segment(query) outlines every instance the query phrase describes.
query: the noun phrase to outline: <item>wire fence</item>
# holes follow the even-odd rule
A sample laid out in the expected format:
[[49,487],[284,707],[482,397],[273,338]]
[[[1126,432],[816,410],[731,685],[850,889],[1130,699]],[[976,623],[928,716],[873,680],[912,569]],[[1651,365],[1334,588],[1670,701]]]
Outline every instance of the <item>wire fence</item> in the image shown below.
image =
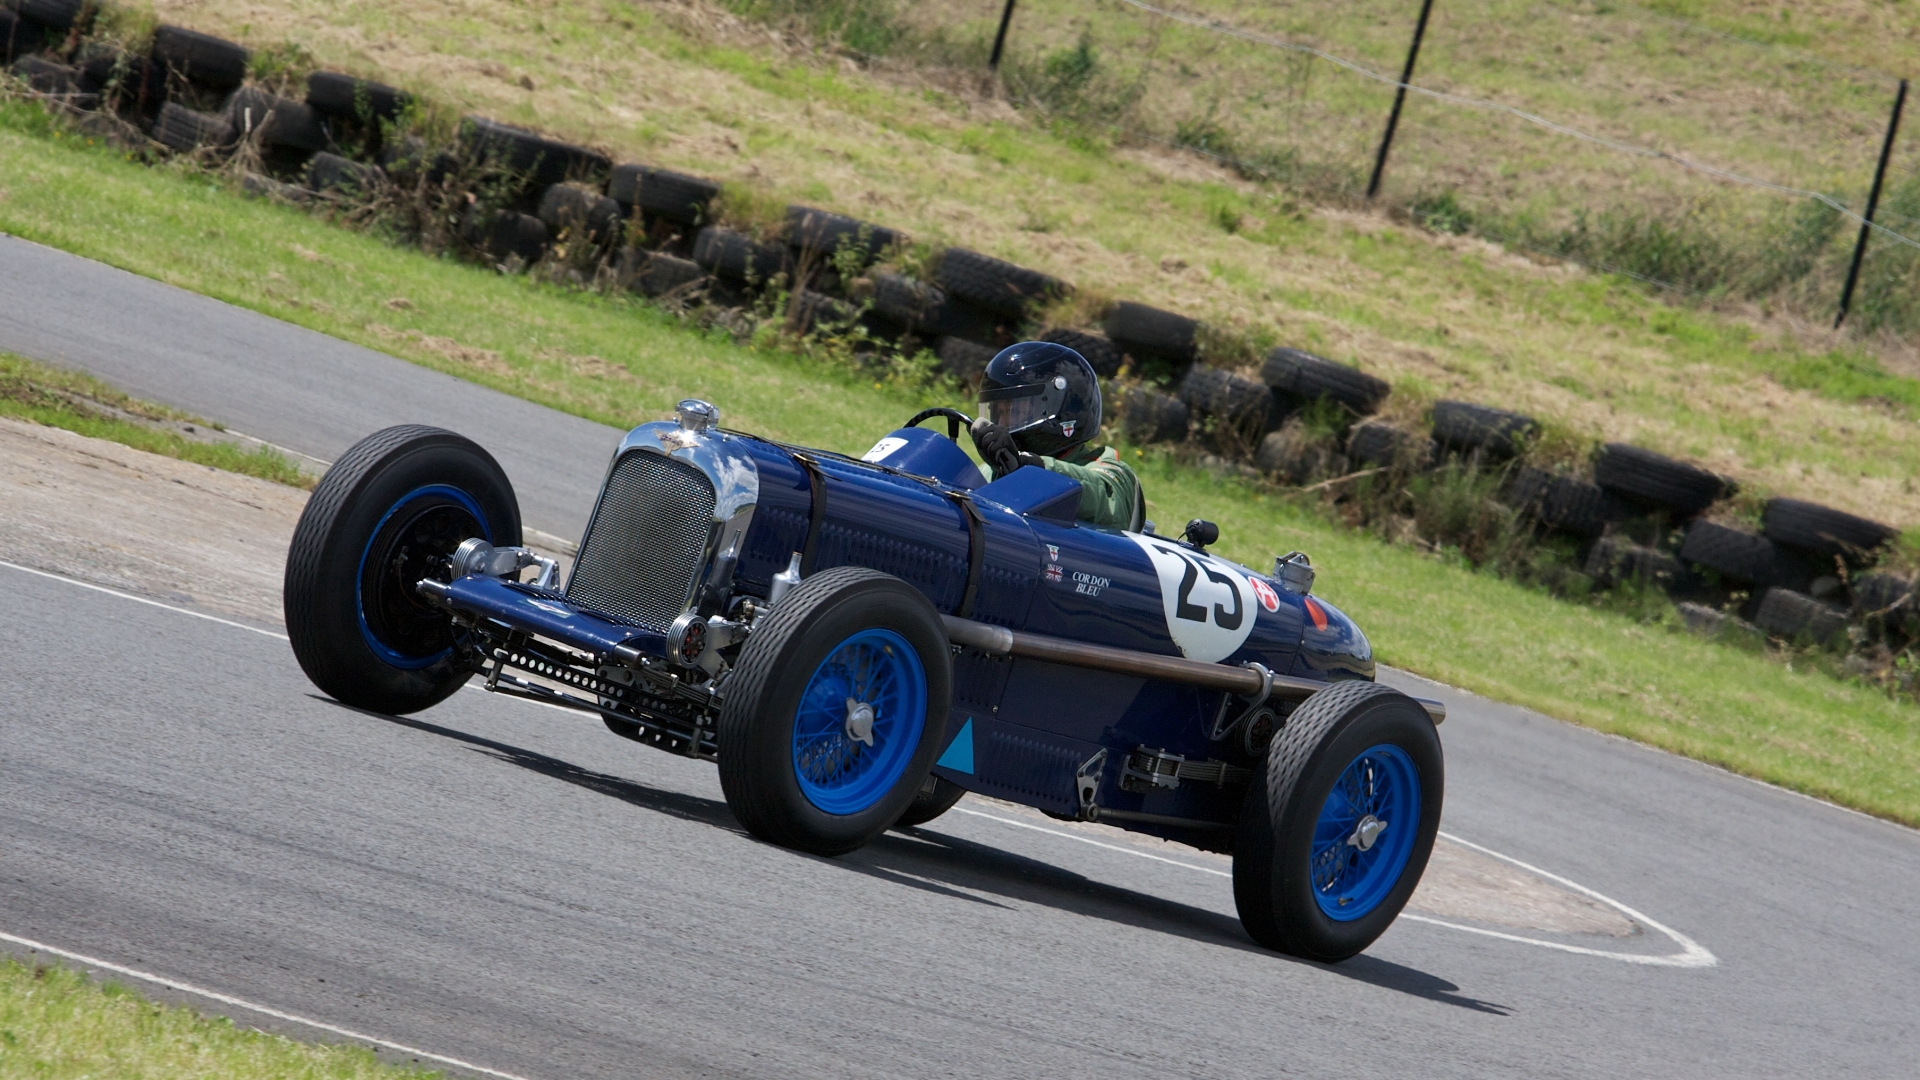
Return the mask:
[[[1767,300],[1830,319],[1840,305],[1899,83],[1898,76],[1635,8],[1583,0],[1436,0],[1411,79],[1400,79],[1422,0],[1299,0],[1280,7],[1210,0],[953,0],[935,6],[900,0],[738,0],[744,8],[806,17],[848,51],[874,62],[985,70],[1005,20],[997,74],[1015,104],[1047,115],[1205,154],[1245,174],[1330,199],[1364,200],[1396,93],[1407,97],[1377,198],[1437,230],[1470,233],[1694,295]],[[1920,150],[1895,139],[1850,322],[1863,330],[1920,331]]]

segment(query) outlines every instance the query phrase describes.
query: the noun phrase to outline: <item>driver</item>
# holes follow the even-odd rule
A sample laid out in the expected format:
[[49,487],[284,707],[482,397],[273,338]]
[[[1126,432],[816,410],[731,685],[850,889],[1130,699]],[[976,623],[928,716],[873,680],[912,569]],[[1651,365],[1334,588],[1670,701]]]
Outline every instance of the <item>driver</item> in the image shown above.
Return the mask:
[[1024,342],[1001,350],[987,366],[980,389],[980,416],[970,429],[976,447],[996,478],[1006,476],[1026,465],[1038,465],[1082,483],[1082,495],[1077,517],[1097,525],[1139,531],[1144,519],[1144,497],[1137,477],[1112,447],[1091,443],[1101,426],[1102,402],[1097,378],[1089,363],[1075,350],[1056,343]]

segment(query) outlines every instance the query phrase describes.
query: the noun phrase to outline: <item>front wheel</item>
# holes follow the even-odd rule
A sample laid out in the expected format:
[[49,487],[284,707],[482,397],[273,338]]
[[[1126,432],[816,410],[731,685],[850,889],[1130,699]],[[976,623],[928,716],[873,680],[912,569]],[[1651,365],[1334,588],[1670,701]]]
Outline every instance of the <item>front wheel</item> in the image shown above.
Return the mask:
[[480,446],[452,432],[409,424],[382,430],[357,443],[328,470],[304,509],[290,545],[282,600],[293,650],[304,671],[320,690],[345,704],[400,715],[429,707],[456,691],[471,674],[458,655],[450,618],[421,599],[414,587],[423,577],[447,578],[447,559],[462,541],[476,536],[500,546],[520,544],[521,524],[517,501],[503,470]]
[[718,722],[719,777],[730,809],[751,834],[773,843],[821,855],[838,855],[860,847],[895,823],[914,801],[933,763],[946,722],[951,683],[950,648],[937,612],[921,593],[895,577],[863,568],[841,567],[817,573],[790,591],[756,628],[741,652]]
[[1359,681],[1337,684],[1308,698],[1270,742],[1264,779],[1257,776],[1246,797],[1236,839],[1233,870],[1236,905],[1245,928],[1262,946],[1325,963],[1347,959],[1368,947],[1397,917],[1421,878],[1438,831],[1444,783],[1441,747],[1434,725],[1418,703],[1390,687]]

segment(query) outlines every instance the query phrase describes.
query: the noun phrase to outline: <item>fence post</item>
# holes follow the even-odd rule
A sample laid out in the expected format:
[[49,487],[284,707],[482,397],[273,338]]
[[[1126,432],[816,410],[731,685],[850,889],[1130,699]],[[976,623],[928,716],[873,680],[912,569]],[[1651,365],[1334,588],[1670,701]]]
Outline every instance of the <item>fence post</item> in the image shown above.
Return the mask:
[[1384,133],[1377,152],[1376,160],[1366,194],[1368,200],[1375,198],[1381,185],[1390,148],[1407,93],[1406,87],[1413,75],[1417,58],[1434,0],[1423,0],[1415,30]]
[[990,56],[989,65],[991,71],[996,71],[1000,63],[1014,10],[1016,0],[1006,0]]
[[1872,227],[1908,89],[1908,80],[1903,77],[1900,81],[1867,202],[1861,227],[1841,297],[1834,327],[1838,330],[1848,314]]

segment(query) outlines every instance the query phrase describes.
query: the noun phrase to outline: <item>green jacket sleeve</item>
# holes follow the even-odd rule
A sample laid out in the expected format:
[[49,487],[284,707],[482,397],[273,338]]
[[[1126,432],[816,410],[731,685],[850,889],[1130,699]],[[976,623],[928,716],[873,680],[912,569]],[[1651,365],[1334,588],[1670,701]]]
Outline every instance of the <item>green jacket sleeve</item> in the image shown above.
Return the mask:
[[1041,458],[1047,469],[1081,482],[1083,491],[1077,517],[1097,525],[1124,529],[1130,525],[1139,482],[1132,470],[1109,449],[1093,462],[1082,465],[1047,457]]

